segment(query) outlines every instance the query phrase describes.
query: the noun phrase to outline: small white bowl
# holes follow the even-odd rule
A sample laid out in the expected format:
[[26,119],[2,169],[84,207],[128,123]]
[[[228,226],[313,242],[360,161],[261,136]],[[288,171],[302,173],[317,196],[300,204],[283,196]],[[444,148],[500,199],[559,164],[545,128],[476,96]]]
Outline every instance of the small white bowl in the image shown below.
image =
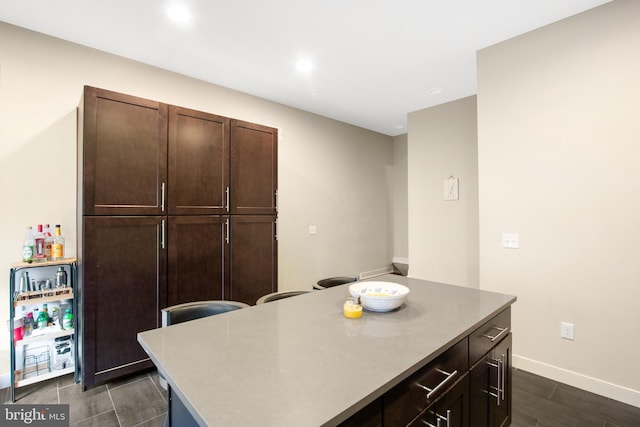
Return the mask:
[[351,295],[360,297],[361,303],[364,308],[370,311],[383,312],[391,311],[401,306],[404,302],[409,292],[408,288],[402,285],[392,282],[371,281],[367,282],[361,282],[355,283],[349,286],[349,291]]

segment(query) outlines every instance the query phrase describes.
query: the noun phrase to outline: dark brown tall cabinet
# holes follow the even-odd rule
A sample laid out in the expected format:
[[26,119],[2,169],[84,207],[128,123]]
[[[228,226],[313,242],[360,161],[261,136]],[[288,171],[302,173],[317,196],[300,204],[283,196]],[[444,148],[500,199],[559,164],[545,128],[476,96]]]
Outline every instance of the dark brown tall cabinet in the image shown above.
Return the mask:
[[223,215],[229,213],[229,145],[230,119],[206,113],[169,105],[169,167],[168,214],[173,215]]
[[78,118],[78,239],[80,299],[83,323],[80,327],[80,359],[83,384],[87,387],[151,367],[152,363],[137,342],[136,333],[160,326],[160,310],[164,307],[190,301],[214,299],[234,300],[252,304],[261,296],[277,289],[276,195],[277,191],[277,129],[91,87],[85,87]]

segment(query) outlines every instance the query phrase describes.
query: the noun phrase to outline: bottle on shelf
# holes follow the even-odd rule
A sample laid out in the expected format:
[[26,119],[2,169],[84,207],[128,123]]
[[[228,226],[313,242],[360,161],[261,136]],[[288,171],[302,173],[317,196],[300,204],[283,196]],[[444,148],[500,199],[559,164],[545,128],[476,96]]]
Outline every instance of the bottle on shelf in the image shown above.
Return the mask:
[[45,304],[43,304],[42,312],[43,312],[47,323],[47,327],[51,322],[51,318],[48,311],[48,306],[45,302]]
[[28,263],[33,262],[34,258],[34,243],[33,230],[31,226],[27,227],[27,231],[25,239],[23,246],[23,250],[22,261]]
[[37,329],[38,327],[38,323],[37,319],[38,319],[40,315],[39,310],[36,306],[33,310],[32,314],[33,322],[33,329]]
[[62,323],[63,329],[68,330],[73,329],[73,316],[71,312],[71,309],[67,308],[63,317],[63,319]]
[[49,224],[45,224],[44,231],[45,241],[44,239],[45,251],[45,256],[47,260],[51,260],[52,258],[52,247],[54,238],[51,232],[51,229]]
[[48,325],[48,317],[45,313],[44,309],[47,307],[43,307],[43,310],[40,311],[36,320],[37,328],[40,329],[46,328]]
[[34,322],[33,313],[29,311],[24,319],[24,336],[30,336],[34,326]]
[[61,266],[56,273],[55,282],[55,287],[58,288],[67,288],[68,278],[65,268]]
[[55,227],[55,235],[53,236],[52,253],[52,260],[62,260],[64,257],[64,252],[65,240],[61,233],[61,229],[59,223]]
[[27,272],[25,272],[20,278],[19,292],[20,294],[29,292],[30,289],[29,284],[30,284],[29,277]]
[[54,354],[54,360],[53,369],[62,369],[74,366],[72,347],[72,339],[68,336],[64,336],[55,339]]
[[59,317],[58,310],[56,306],[53,306],[52,308],[52,312],[50,318],[50,322],[53,326],[57,326],[60,325],[59,321]]
[[38,224],[37,231],[34,237],[34,261],[39,262],[46,261],[45,248],[45,237],[43,232],[43,228],[42,224]]

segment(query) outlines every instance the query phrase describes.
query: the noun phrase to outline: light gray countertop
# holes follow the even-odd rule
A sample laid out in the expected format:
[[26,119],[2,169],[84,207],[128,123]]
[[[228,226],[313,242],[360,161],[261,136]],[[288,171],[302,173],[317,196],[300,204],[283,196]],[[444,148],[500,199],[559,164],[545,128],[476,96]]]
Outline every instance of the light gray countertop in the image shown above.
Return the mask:
[[516,301],[514,296],[424,281],[395,275],[384,275],[370,280],[401,283],[411,289],[407,301],[399,310],[386,313],[364,312],[361,319],[348,319],[343,316],[343,303],[348,291],[348,284],[168,327],[139,333],[137,339],[200,425],[221,426],[332,426],[340,423],[394,386],[493,316]]

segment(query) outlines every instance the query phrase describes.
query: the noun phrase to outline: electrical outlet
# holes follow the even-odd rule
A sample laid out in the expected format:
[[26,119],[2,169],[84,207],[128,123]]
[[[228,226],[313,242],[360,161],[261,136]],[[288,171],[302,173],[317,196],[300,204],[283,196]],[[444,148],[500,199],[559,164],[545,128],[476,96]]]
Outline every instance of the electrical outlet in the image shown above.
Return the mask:
[[570,340],[574,340],[574,324],[566,322],[561,322],[560,329],[560,334],[561,338],[562,338]]

